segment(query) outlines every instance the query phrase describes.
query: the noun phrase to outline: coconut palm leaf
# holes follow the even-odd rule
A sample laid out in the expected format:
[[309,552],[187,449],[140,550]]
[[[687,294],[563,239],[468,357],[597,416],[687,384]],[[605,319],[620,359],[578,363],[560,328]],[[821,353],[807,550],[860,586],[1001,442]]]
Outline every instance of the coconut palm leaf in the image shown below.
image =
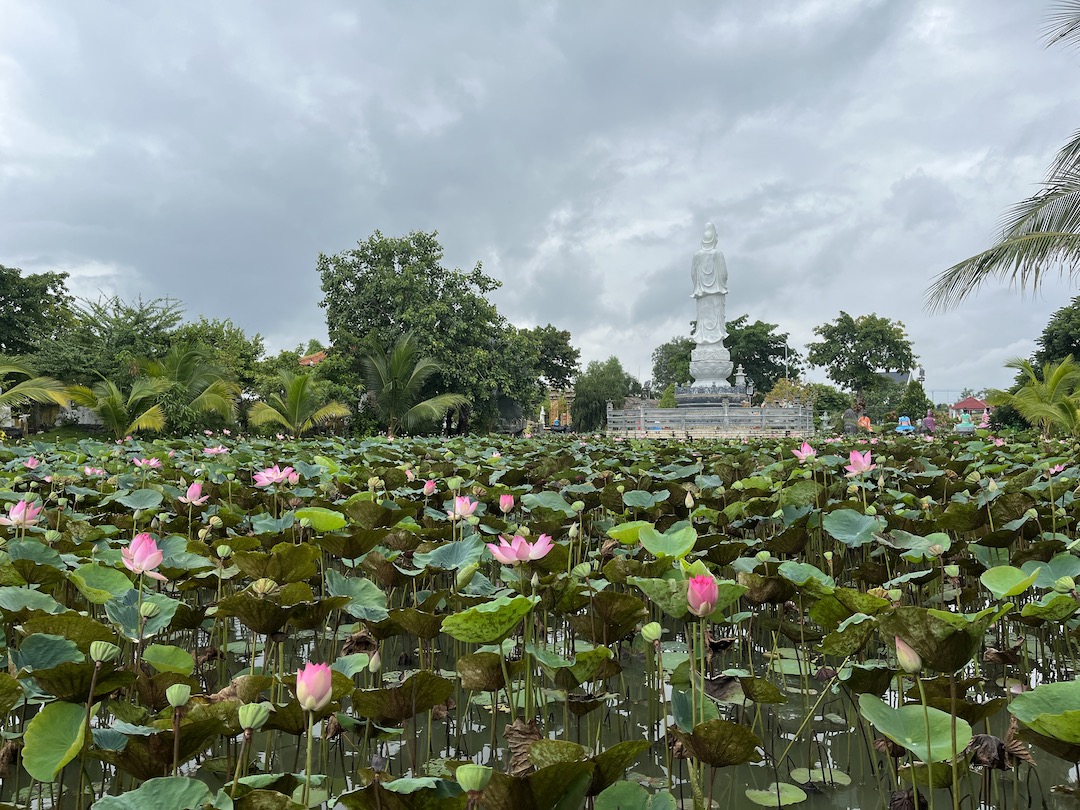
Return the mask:
[[[0,365],[0,406],[18,407],[34,402],[46,404],[53,403],[66,407],[71,400],[67,395],[67,386],[51,377],[35,376],[31,368],[18,364],[3,361]],[[5,378],[9,375],[16,375],[28,378],[8,387]]]
[[402,336],[388,352],[378,345],[370,345],[361,360],[366,389],[380,419],[387,424],[389,435],[395,436],[401,426],[412,431],[426,422],[440,419],[448,410],[467,404],[467,398],[459,394],[446,393],[418,402],[425,383],[441,369],[433,358],[422,356],[414,335],[409,333]]
[[1080,385],[1080,366],[1070,354],[1059,363],[1048,363],[1043,366],[1040,373],[1028,359],[1016,358],[1006,363],[1006,367],[1018,369],[1026,380],[1013,392],[993,390],[988,393],[988,401],[994,405],[1011,405],[1029,423],[1040,428],[1046,438],[1056,429],[1067,433],[1076,433],[1080,423],[1075,395]]
[[117,439],[143,430],[156,431],[162,430],[166,424],[165,414],[157,400],[170,389],[171,383],[164,378],[136,378],[132,383],[130,391],[126,394],[111,380],[102,380],[90,388],[83,386],[71,386],[66,391],[71,400],[94,411]]
[[352,411],[345,405],[336,401],[321,405],[322,394],[321,387],[309,374],[295,374],[283,370],[278,374],[282,391],[270,394],[266,401],[253,404],[247,417],[252,425],[279,424],[297,437],[329,419],[348,417]]
[[198,412],[216,413],[228,421],[235,421],[241,389],[239,385],[227,379],[226,375],[209,361],[207,353],[202,349],[179,345],[171,348],[161,360],[142,360],[139,364],[148,377],[170,381],[170,393],[175,395],[182,406]]

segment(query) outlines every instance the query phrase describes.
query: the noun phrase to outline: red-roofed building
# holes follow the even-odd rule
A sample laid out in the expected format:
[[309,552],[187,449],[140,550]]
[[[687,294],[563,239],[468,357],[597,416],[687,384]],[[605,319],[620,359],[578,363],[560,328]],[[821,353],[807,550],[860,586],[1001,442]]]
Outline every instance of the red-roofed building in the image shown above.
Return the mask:
[[307,367],[314,367],[326,359],[327,355],[326,351],[320,351],[315,353],[304,356],[299,359],[299,365]]
[[984,413],[992,413],[993,407],[983,400],[969,396],[954,404],[949,407],[949,416],[956,419],[965,413],[975,417],[981,418]]

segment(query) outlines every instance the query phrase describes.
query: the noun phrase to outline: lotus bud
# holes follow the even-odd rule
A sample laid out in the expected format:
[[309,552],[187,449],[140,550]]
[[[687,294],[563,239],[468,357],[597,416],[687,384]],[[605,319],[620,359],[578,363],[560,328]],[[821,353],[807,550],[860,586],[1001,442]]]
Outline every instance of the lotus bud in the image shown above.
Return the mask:
[[646,624],[642,627],[641,632],[643,638],[647,643],[652,644],[658,642],[662,635],[663,629],[659,623],[654,621]]
[[232,551],[231,547],[225,544],[221,544],[216,547],[215,551],[219,558],[224,559],[228,558],[231,555]]
[[241,705],[238,710],[239,723],[244,730],[259,731],[266,723],[270,717],[271,705],[267,702],[260,702],[258,703],[249,703]]
[[459,570],[456,575],[455,586],[458,591],[464,590],[472,580],[479,568],[479,563],[472,563]]
[[586,561],[578,564],[571,569],[571,574],[574,578],[581,579],[586,579],[590,575],[592,568],[591,563]]
[[947,577],[955,579],[960,576],[960,566],[953,564],[944,566],[944,572]]
[[115,661],[119,656],[121,651],[118,646],[110,642],[98,640],[91,643],[89,648],[91,660],[97,663],[109,663]]
[[55,543],[61,539],[62,535],[60,532],[49,529],[44,534],[44,538],[47,543],[51,544]]
[[170,706],[175,709],[179,708],[187,704],[190,698],[191,692],[191,685],[184,683],[177,683],[167,688],[166,693],[167,700]]
[[160,613],[161,608],[158,604],[148,601],[144,601],[139,607],[139,613],[142,618],[147,619],[152,618]]
[[684,504],[687,509],[693,509],[695,504],[693,496],[691,492],[687,490],[686,496],[684,500]]
[[887,597],[893,602],[899,602],[902,596],[902,591],[898,588],[892,588],[887,591]]
[[426,496],[430,496],[434,494],[436,490],[436,482],[433,480],[427,480],[423,487],[423,494]]
[[271,595],[278,589],[278,585],[274,580],[267,578],[260,578],[250,585],[253,593],[260,597],[265,597]]
[[571,508],[577,513],[583,512],[585,508],[585,503],[580,500],[576,500],[571,504]]
[[540,582],[538,573],[534,572],[531,581],[531,587],[534,592],[539,586]]
[[568,532],[569,538],[573,539],[580,535],[579,525],[576,523],[572,524]]
[[931,544],[927,549],[927,555],[934,557],[940,557],[944,552],[944,547],[940,544]]
[[763,550],[755,554],[755,559],[760,563],[768,562],[771,558],[771,553],[767,551]]
[[898,636],[896,636],[895,641],[897,660],[900,667],[908,674],[917,674],[922,668],[922,663],[921,658],[918,653]]
[[988,492],[995,492],[998,490],[998,486],[996,482],[993,478],[990,478],[987,485]]
[[1053,590],[1059,593],[1070,593],[1076,589],[1074,578],[1068,576],[1062,576],[1056,580],[1053,586]]
[[883,474],[878,476],[877,485],[879,489],[883,489],[885,484],[885,480]]
[[467,793],[474,794],[482,792],[490,781],[493,771],[492,767],[475,764],[462,764],[455,770],[455,777],[458,784]]
[[833,552],[829,551],[825,551],[823,556],[826,561],[827,562],[831,562],[833,558]]
[[373,674],[378,673],[381,669],[381,655],[377,649],[369,658],[368,667],[368,671]]

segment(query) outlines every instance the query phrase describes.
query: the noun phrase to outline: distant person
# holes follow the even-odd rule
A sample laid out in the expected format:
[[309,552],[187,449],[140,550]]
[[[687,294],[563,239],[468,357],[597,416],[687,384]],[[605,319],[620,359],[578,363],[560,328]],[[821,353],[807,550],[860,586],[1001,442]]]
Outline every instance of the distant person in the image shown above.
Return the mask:
[[915,429],[907,415],[899,417],[898,424],[894,431],[901,434],[914,432]]
[[859,417],[857,424],[858,424],[859,429],[863,430],[867,432],[871,432],[872,428],[870,418],[864,414]]
[[928,409],[925,416],[922,421],[922,429],[924,433],[932,435],[936,429],[936,421],[932,409]]

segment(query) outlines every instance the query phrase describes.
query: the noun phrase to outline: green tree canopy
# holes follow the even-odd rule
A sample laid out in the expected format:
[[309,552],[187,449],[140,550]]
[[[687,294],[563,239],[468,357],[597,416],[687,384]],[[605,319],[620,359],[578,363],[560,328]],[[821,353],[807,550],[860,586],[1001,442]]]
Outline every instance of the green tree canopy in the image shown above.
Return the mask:
[[606,424],[606,405],[609,400],[616,409],[622,409],[631,390],[631,383],[636,381],[625,370],[617,358],[613,356],[602,362],[596,361],[590,362],[583,373],[576,378],[574,386],[574,399],[571,405],[571,413],[575,429],[582,431],[598,430]]
[[1073,298],[1071,302],[1054,313],[1036,342],[1038,346],[1032,357],[1033,365],[1038,368],[1047,363],[1059,362],[1067,356],[1080,357],[1080,296]]
[[696,344],[692,338],[686,337],[675,337],[655,348],[652,353],[652,391],[662,391],[672,385],[684,384],[690,381],[689,367],[691,358],[691,353]]
[[520,331],[509,326],[487,298],[501,283],[483,273],[479,263],[469,272],[442,267],[443,251],[434,233],[414,232],[403,238],[384,237],[379,231],[353,249],[333,255],[319,255],[318,263],[329,332],[334,348],[352,358],[358,371],[365,345],[391,346],[405,333],[415,333],[420,352],[436,361],[439,370],[428,379],[426,397],[438,391],[461,393],[472,403],[481,424],[492,425],[497,419],[500,399],[506,397],[530,406],[540,401],[540,378],[561,383],[576,365],[576,351],[569,346],[568,335],[550,326]]
[[325,385],[309,374],[281,370],[278,375],[279,389],[269,394],[266,400],[254,403],[249,411],[249,422],[253,425],[278,425],[295,436],[300,436],[326,421],[349,416],[351,412],[348,407],[337,401],[326,402]]
[[0,266],[0,332],[0,355],[29,355],[37,351],[42,344],[52,340],[68,326],[71,320],[71,299],[66,286],[67,273],[23,274],[22,270]]
[[746,376],[753,381],[756,390],[766,394],[780,378],[798,379],[802,365],[802,356],[788,345],[788,333],[775,333],[778,326],[758,320],[748,324],[748,315],[743,315],[726,323],[729,336],[724,342],[736,367],[742,364]]
[[265,348],[263,337],[258,332],[250,337],[230,319],[223,320],[201,317],[196,321],[183,323],[169,335],[172,345],[184,345],[197,348],[203,352],[206,362],[222,371],[222,375],[237,382],[245,393],[252,394],[256,391],[257,365],[264,356]]
[[861,398],[877,388],[884,388],[888,381],[880,372],[908,372],[914,367],[916,358],[902,323],[872,314],[855,318],[842,311],[835,321],[817,326],[813,331],[823,340],[808,345],[807,357],[811,365],[825,368],[827,374],[836,384]]

